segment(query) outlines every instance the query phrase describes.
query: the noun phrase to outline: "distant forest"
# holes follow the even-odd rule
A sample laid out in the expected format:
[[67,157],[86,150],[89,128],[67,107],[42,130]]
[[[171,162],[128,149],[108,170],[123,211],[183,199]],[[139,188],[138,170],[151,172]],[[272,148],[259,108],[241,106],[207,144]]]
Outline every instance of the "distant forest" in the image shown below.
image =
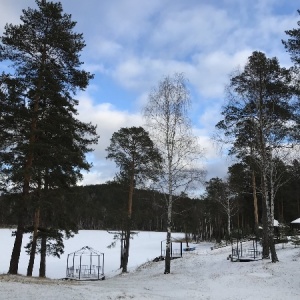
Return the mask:
[[[87,229],[110,230],[121,230],[125,225],[127,214],[127,205],[128,191],[121,185],[114,182],[104,184],[72,187],[67,190],[59,191],[52,191],[41,197],[42,201],[41,217],[44,226],[62,229],[66,228],[75,230]],[[174,205],[173,232],[184,232],[198,240],[218,240],[226,238],[227,217],[219,203],[205,194],[199,198],[193,200],[185,195],[179,196]],[[134,194],[133,205],[133,230],[166,231],[166,206],[163,195],[155,191],[136,189]],[[279,189],[275,201],[275,219],[287,224],[300,216],[300,186],[299,178],[295,177]],[[231,217],[232,236],[237,234],[242,235],[252,234],[254,230],[253,198],[250,185],[248,194],[246,190],[237,198],[237,213]],[[0,226],[5,227],[11,227],[16,226],[18,218],[18,207],[19,195],[3,195],[0,199]],[[27,212],[26,223],[29,229],[33,225],[34,205],[34,197],[32,197],[32,204]],[[258,194],[259,216],[261,216],[261,200]]]

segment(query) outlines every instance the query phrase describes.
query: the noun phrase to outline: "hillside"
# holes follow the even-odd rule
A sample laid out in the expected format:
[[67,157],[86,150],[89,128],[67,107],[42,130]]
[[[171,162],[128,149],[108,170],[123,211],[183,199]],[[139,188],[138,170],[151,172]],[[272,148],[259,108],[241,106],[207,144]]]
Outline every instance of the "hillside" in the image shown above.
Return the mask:
[[[300,288],[299,284],[300,272],[299,266],[300,260],[300,249],[288,244],[283,250],[281,245],[276,245],[280,262],[275,264],[265,260],[245,263],[231,262],[226,259],[232,248],[228,247],[210,250],[211,243],[196,244],[196,250],[184,254],[183,258],[172,261],[171,274],[163,275],[163,262],[156,262],[148,261],[129,273],[108,278],[104,281],[88,282],[74,282],[59,280],[28,278],[21,276],[10,276],[4,275],[0,277],[0,299],[40,299],[42,294],[44,299],[82,299],[149,299],[153,300],[164,299],[236,299],[240,300],[253,299],[266,299],[279,300],[286,299],[293,300],[300,299]],[[133,254],[130,261],[135,259]]]

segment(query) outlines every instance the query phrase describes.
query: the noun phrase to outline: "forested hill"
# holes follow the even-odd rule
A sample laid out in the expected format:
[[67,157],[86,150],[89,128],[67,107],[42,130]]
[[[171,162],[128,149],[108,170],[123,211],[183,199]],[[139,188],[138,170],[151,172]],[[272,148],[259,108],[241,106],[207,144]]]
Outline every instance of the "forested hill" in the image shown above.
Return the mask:
[[[59,228],[116,230],[124,228],[127,213],[128,191],[121,185],[112,182],[105,184],[73,187],[65,190],[48,191],[47,195],[43,193],[39,200],[41,207],[41,225],[48,227]],[[201,239],[222,238],[226,233],[226,217],[219,203],[205,196],[200,199],[191,199],[187,197],[179,197],[174,203],[173,231],[193,233]],[[163,195],[157,192],[147,190],[135,189],[133,201],[133,228],[137,230],[166,231],[166,206]],[[275,218],[280,220],[284,215],[284,220],[288,223],[299,216],[299,200],[298,181],[292,181],[279,191],[275,204]],[[254,223],[253,208],[253,202],[251,193],[244,193],[242,198],[238,200],[238,212],[232,218],[232,227],[241,229],[245,233],[252,232]],[[8,195],[0,197],[0,227],[13,226],[17,224],[18,206],[17,206],[19,195]],[[37,200],[33,193],[30,202],[30,208],[27,212],[27,225],[31,226],[33,222],[34,211]],[[261,205],[259,205],[259,215],[261,215]]]
[[[121,186],[115,183],[72,187],[66,190],[49,192],[41,196],[39,200],[41,204],[41,219],[49,226],[57,227],[57,223],[62,219],[73,224],[79,229],[120,229],[123,227],[127,214],[128,191]],[[156,192],[146,190],[136,189],[134,194],[133,205],[133,228],[138,230],[163,231],[166,229],[165,203],[162,195]],[[19,195],[9,195],[0,197],[0,226],[12,226],[17,224],[18,202]],[[188,198],[179,198],[176,202],[175,206],[174,229],[182,232],[186,226],[185,222],[186,216],[189,216],[189,222],[199,200],[192,200]],[[36,204],[37,200],[32,194],[30,208],[27,214],[27,223],[29,227],[32,223],[34,208]]]

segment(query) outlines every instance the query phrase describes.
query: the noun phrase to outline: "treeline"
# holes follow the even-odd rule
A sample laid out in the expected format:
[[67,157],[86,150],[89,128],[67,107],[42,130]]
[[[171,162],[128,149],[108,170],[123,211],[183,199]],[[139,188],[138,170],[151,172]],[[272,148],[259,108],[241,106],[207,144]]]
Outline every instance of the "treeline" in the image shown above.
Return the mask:
[[[85,229],[110,230],[120,230],[124,228],[127,216],[127,208],[128,190],[118,183],[111,182],[104,184],[72,187],[66,190],[56,191],[43,195],[41,211],[41,218],[47,228],[73,229],[75,231]],[[200,198],[192,199],[185,195],[178,196],[174,203],[173,232],[186,232],[194,238],[200,240],[218,240],[226,238],[227,232],[227,217],[220,203],[207,191],[211,181],[206,183],[206,191]],[[134,194],[132,223],[133,230],[158,231],[166,231],[166,204],[161,193],[149,190],[137,189]],[[237,233],[244,235],[254,234],[254,214],[253,197],[250,184],[250,178],[239,163],[230,168],[232,181],[236,180],[235,184],[239,186],[239,195],[235,198],[236,204],[236,213],[231,216],[232,237]],[[279,189],[275,201],[275,218],[283,223],[289,223],[300,216],[300,180],[294,173],[286,174],[292,177],[286,184]],[[2,227],[16,226],[18,218],[18,203],[20,195],[2,195],[0,199],[0,223]],[[29,204],[30,208],[27,212],[26,223],[27,228],[32,228],[35,209],[35,202],[33,196]],[[261,197],[258,193],[258,211],[260,222],[262,213]]]

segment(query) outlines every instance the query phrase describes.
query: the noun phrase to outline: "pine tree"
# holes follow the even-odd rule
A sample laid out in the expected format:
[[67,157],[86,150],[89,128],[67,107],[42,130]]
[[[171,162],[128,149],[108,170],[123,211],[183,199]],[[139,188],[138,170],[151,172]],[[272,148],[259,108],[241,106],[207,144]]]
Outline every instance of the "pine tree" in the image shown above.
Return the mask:
[[5,173],[9,182],[22,194],[19,205],[18,227],[10,264],[9,273],[16,274],[18,270],[18,264],[24,229],[24,220],[27,213],[29,199],[35,194],[37,210],[43,205],[39,202],[41,190],[74,185],[81,177],[80,169],[88,170],[91,166],[85,159],[85,154],[91,150],[90,145],[97,143],[96,127],[90,124],[81,122],[76,118],[78,101],[73,98],[77,90],[86,88],[92,75],[81,68],[82,63],[79,59],[79,54],[85,46],[82,34],[75,33],[73,30],[76,24],[69,15],[64,13],[60,2],[55,3],[42,0],[36,0],[37,8],[24,10],[22,12],[20,25],[7,24],[0,43],[0,60],[11,62],[14,74],[2,74],[1,83],[5,83],[11,88],[14,84],[18,87],[13,93],[8,89],[2,89],[1,105],[6,104],[2,112],[6,127],[5,132],[7,136],[6,141],[10,140],[8,147],[1,148],[1,162],[5,167]]
[[[283,184],[282,179],[282,175],[278,171],[278,158],[283,157],[283,149],[293,137],[294,127],[296,116],[293,107],[293,95],[291,70],[280,67],[277,58],[267,58],[264,53],[255,51],[248,59],[247,63],[242,71],[235,74],[230,78],[229,94],[228,101],[222,112],[224,119],[217,124],[217,128],[224,131],[225,135],[233,137],[234,145],[238,152],[242,151],[252,158],[260,172],[261,178],[260,190],[263,200],[263,258],[269,257],[269,250],[271,251],[272,263],[278,261],[273,239],[274,207],[274,201],[277,190]],[[251,144],[246,144],[244,137],[246,132],[248,132],[247,136],[253,137]]]
[[127,223],[125,233],[125,242],[122,272],[127,272],[127,267],[129,254],[129,250],[132,222],[132,211],[133,195],[136,184],[137,185],[147,181],[156,180],[160,170],[161,157],[159,152],[155,147],[147,132],[141,127],[133,127],[129,128],[122,128],[112,136],[110,146],[106,149],[108,153],[107,158],[115,161],[118,167],[120,167],[119,180],[128,187]]

